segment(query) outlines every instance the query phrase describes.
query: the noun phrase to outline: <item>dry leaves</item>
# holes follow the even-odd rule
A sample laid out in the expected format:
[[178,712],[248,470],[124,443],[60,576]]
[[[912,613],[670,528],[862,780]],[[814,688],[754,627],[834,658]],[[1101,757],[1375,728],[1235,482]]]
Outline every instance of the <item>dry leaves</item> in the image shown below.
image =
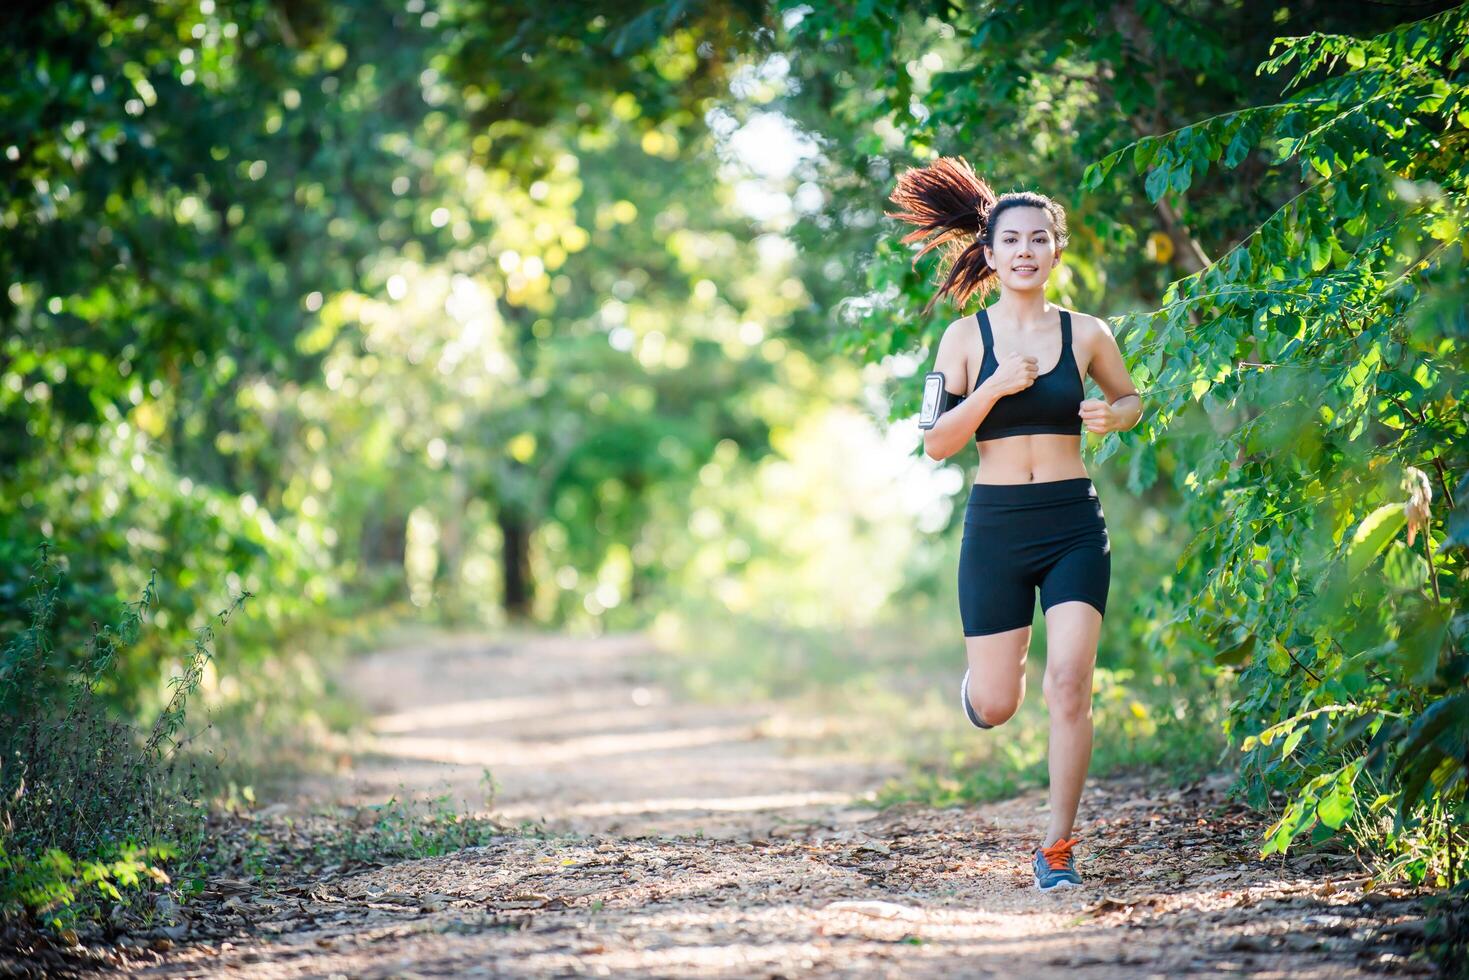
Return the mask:
[[1407,542],[1409,546],[1413,545],[1417,531],[1428,528],[1430,520],[1430,504],[1432,497],[1432,485],[1426,473],[1417,467],[1409,466],[1404,469],[1403,488],[1408,494],[1408,499],[1403,505],[1407,523]]
[[[1173,974],[1227,969],[1248,960],[1267,972],[1342,975],[1421,970],[1411,954],[1423,941],[1423,911],[1414,892],[1370,885],[1347,855],[1323,853],[1257,861],[1258,817],[1224,799],[1222,780],[1157,791],[1143,779],[1103,780],[1089,787],[1078,862],[1089,886],[1056,896],[1033,889],[1027,856],[1044,818],[1042,793],[977,808],[897,807],[859,821],[755,826],[745,839],[507,835],[451,855],[395,862],[325,859],[282,877],[235,874],[217,878],[194,900],[158,909],[177,918],[109,951],[112,963],[147,973],[150,956],[168,972],[256,969],[289,955],[294,973],[370,975],[384,962],[417,962],[420,976],[451,976],[474,969],[533,976],[606,969],[615,974],[708,975],[714,963],[744,964],[732,974],[839,972],[853,975],[890,973],[895,949],[915,973],[962,972],[978,955],[999,972],[1027,972],[1053,965]],[[282,818],[220,828],[222,843],[235,833],[310,857],[312,840],[330,829]],[[1062,955],[1025,953],[1064,933],[1068,950]],[[284,855],[255,854],[255,865],[285,867]]]

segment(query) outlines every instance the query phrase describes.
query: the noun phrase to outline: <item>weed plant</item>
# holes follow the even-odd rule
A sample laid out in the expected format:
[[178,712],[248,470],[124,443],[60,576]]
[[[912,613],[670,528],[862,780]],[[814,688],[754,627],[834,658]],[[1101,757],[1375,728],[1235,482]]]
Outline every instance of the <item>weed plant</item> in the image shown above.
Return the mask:
[[26,609],[31,620],[0,648],[0,713],[8,720],[0,734],[0,907],[7,919],[22,915],[64,934],[81,923],[119,916],[156,886],[170,884],[169,864],[187,864],[197,852],[207,809],[198,768],[178,751],[189,739],[181,737],[188,700],[198,686],[211,652],[215,621],[223,625],[251,594],[245,591],[199,631],[180,671],[169,680],[169,699],[150,726],[141,729],[110,712],[102,696],[116,655],[136,641],[157,593],[153,575],[137,601],[125,604],[113,623],[93,624],[90,641],[78,659],[55,645],[68,594],[65,573],[44,543],[33,566]]
[[210,871],[233,879],[252,881],[263,893],[302,878],[315,878],[327,871],[443,856],[468,848],[490,845],[510,837],[544,839],[552,835],[541,820],[525,820],[514,827],[491,815],[497,785],[487,769],[481,779],[487,789],[481,814],[466,814],[457,810],[452,793],[421,801],[401,791],[382,803],[354,809],[323,805],[299,817],[251,815],[248,805],[254,802],[247,786],[211,824],[211,849],[206,859]]

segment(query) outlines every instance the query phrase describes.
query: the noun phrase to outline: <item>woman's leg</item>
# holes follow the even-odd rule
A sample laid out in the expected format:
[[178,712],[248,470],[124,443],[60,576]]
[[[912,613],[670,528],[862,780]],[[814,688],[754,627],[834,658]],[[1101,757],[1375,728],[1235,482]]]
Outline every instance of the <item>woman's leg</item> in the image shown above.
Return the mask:
[[1050,820],[1043,846],[1047,847],[1071,835],[1091,756],[1093,737],[1091,702],[1092,680],[1103,614],[1085,600],[1060,601],[1046,610],[1047,638],[1047,661],[1044,679],[1044,695],[1050,715],[1049,771],[1050,779]]
[[1036,589],[1035,574],[1023,558],[1024,529],[1005,508],[985,501],[986,494],[1011,492],[1009,487],[976,486],[971,490],[961,545],[957,581],[960,614],[969,669],[966,697],[986,728],[1002,724],[1016,713],[1025,691],[1025,664],[1032,634]]
[[1014,715],[1023,699],[1026,685],[1025,666],[1033,627],[1027,625],[1016,629],[983,635],[964,637],[969,669],[968,696],[971,704],[982,721],[989,726],[999,726]]
[[1103,617],[1109,592],[1111,568],[1110,540],[1099,499],[1091,495],[1056,511],[1052,523],[1062,530],[1063,550],[1040,577],[1041,606],[1047,626],[1047,663],[1043,688],[1050,716],[1049,766],[1051,815],[1043,847],[1071,836],[1090,760],[1093,740],[1092,709],[1092,681]]

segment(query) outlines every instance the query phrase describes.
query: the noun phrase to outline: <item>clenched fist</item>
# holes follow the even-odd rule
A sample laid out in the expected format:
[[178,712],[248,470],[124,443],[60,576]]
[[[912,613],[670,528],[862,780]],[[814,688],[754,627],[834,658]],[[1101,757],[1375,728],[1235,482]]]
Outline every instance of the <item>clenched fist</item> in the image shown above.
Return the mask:
[[1078,414],[1082,417],[1085,428],[1094,433],[1101,434],[1119,429],[1119,417],[1110,403],[1100,399],[1087,399],[1080,402]]

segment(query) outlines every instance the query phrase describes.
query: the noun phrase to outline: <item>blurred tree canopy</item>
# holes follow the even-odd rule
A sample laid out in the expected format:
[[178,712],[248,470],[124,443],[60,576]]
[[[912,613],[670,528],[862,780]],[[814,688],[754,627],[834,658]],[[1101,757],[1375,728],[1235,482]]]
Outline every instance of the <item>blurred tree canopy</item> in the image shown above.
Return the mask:
[[[463,614],[593,618],[658,584],[663,564],[643,535],[654,491],[670,506],[724,439],[759,457],[769,430],[754,393],[774,380],[784,348],[750,324],[777,324],[800,295],[760,286],[773,272],[721,179],[702,111],[725,77],[741,25],[720,14],[613,22],[602,11],[493,4],[204,2],[200,3],[59,3],[14,14],[4,53],[17,71],[1,93],[5,294],[0,299],[1,621],[18,622],[30,558],[42,536],[60,542],[76,594],[62,623],[76,635],[152,567],[159,569],[158,631],[120,664],[119,703],[134,704],[213,600],[248,587],[261,601],[223,644],[243,652],[333,601],[438,596]],[[577,577],[604,581],[599,608],[585,608]],[[436,555],[428,565],[407,556],[414,539]]]

